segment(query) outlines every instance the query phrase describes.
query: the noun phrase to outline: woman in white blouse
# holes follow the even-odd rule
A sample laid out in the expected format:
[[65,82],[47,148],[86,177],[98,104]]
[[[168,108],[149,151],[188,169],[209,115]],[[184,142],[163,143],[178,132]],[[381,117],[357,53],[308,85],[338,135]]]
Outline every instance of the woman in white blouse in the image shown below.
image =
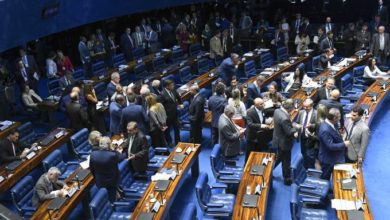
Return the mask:
[[370,58],[368,62],[368,64],[364,69],[364,78],[379,79],[389,79],[389,75],[387,74],[390,72],[384,72],[379,69],[376,65],[376,59],[374,58]]
[[297,44],[297,48],[296,50],[298,55],[301,55],[305,52],[304,51],[308,49],[308,45],[310,44],[310,40],[309,36],[305,33],[304,32],[296,36],[295,41],[296,46]]
[[303,68],[301,68],[297,67],[295,71],[291,73],[284,78],[284,81],[288,83],[284,90],[284,92],[288,92],[290,95],[290,96],[300,89],[302,86],[310,84],[310,82],[313,80],[309,77],[308,77],[306,73],[304,73]]
[[241,119],[246,116],[246,109],[245,104],[241,101],[240,94],[240,90],[238,89],[234,89],[232,92],[232,97],[228,99],[228,105],[232,106],[235,110],[235,115],[234,113],[233,119]]
[[42,102],[42,98],[37,94],[36,94],[34,90],[30,89],[28,85],[25,85],[24,88],[24,90],[22,94],[22,100],[25,106],[27,107],[34,108],[36,109],[38,105],[39,102]]

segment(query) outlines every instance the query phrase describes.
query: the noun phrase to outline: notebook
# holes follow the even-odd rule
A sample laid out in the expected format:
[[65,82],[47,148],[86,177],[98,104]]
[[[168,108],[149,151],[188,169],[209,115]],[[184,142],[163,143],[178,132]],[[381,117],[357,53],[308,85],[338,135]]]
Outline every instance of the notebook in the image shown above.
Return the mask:
[[356,189],[356,179],[342,179],[341,183],[342,187],[342,190],[349,190]]
[[251,167],[250,174],[253,175],[263,175],[265,167],[262,165],[254,165]]
[[251,195],[245,194],[243,200],[242,206],[245,207],[253,207],[251,208],[257,207],[257,204],[259,196],[257,195]]
[[362,211],[352,210],[348,210],[347,212],[348,220],[364,220],[364,216]]
[[186,156],[187,155],[183,154],[179,153],[180,154],[175,154],[171,161],[171,163],[180,164],[182,163]]
[[156,183],[155,187],[154,188],[155,191],[159,191],[162,192],[166,191],[167,188],[170,182],[169,180],[158,180]]
[[16,160],[6,165],[5,169],[8,171],[12,171],[16,169],[17,167],[23,163],[23,161],[21,160]]
[[78,177],[78,180],[82,182],[84,181],[86,177],[88,177],[91,172],[89,171],[91,170],[86,169],[84,170],[79,171],[75,177],[74,178],[73,176],[73,181],[77,181],[77,178],[76,177]]
[[142,212],[137,219],[138,220],[152,220],[155,214],[150,212]]

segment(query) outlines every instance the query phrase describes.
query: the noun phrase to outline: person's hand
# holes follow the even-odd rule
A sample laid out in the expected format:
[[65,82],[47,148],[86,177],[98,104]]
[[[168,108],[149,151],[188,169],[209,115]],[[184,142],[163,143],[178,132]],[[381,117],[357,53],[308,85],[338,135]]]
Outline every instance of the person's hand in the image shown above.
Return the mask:
[[358,160],[358,164],[361,165],[363,161],[363,158],[359,157]]
[[126,159],[129,160],[133,160],[135,157],[135,155],[131,155]]
[[295,125],[296,129],[301,129],[302,127],[302,125],[301,124],[297,124]]
[[58,197],[65,197],[68,193],[68,191],[63,189],[61,189],[58,193]]
[[166,131],[168,127],[166,126],[164,126],[160,129],[164,132]]
[[352,147],[352,143],[349,141],[345,141],[344,143],[347,148],[350,147]]
[[180,105],[179,106],[180,109],[184,109],[184,105],[182,104]]
[[121,146],[119,146],[116,148],[117,152],[122,153],[123,151],[123,147]]
[[124,138],[124,134],[122,132],[120,135],[121,138]]
[[294,135],[295,138],[299,137],[298,136],[298,132],[295,132]]
[[70,187],[69,186],[65,184],[63,187],[63,190],[70,191]]

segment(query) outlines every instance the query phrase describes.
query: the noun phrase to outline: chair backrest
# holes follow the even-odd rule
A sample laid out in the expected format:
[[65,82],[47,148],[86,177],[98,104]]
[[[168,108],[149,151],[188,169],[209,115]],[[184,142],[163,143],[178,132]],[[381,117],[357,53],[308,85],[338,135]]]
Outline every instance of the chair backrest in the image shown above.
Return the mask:
[[134,59],[139,59],[145,56],[145,52],[144,48],[134,48],[132,52]]
[[165,63],[164,57],[162,56],[157,56],[159,57],[155,57],[153,60],[153,70],[156,71],[164,67]]
[[205,58],[201,58],[203,59],[199,59],[197,63],[197,70],[198,74],[203,74],[209,71],[210,69],[209,60]]
[[129,186],[133,183],[134,179],[133,178],[133,174],[131,170],[130,169],[129,161],[127,160],[123,160],[123,161],[119,163],[118,168],[120,172],[121,176],[121,185],[125,187],[128,186]]
[[183,50],[180,48],[176,48],[178,49],[174,49],[172,52],[172,56],[171,58],[173,62],[175,62],[183,58]]
[[13,203],[20,213],[21,211],[22,213],[22,207],[26,204],[30,203],[33,193],[33,191],[35,184],[32,177],[28,175],[23,178],[19,181],[18,181],[16,185],[12,187],[11,191],[11,195]]
[[181,84],[183,84],[189,82],[192,78],[191,68],[188,66],[186,66],[184,67],[179,70],[180,80]]
[[290,205],[290,209],[291,219],[294,220],[298,220],[299,218],[298,214],[299,202],[299,193],[298,195],[299,186],[297,184],[293,183],[291,186],[291,190]]
[[90,203],[89,202],[90,213],[92,220],[108,220],[112,214],[114,210],[108,199],[108,194],[106,189],[104,188],[100,188]]
[[100,61],[93,63],[92,66],[93,73],[100,72],[103,70],[104,70],[105,66],[105,65],[104,61]]
[[245,62],[244,67],[244,75],[248,77],[251,76],[255,76],[256,74],[256,69],[255,62],[252,60],[248,60],[250,61]]
[[221,151],[221,147],[220,144],[215,144],[212,151],[210,155],[210,158],[211,168],[215,178],[216,178],[219,176],[219,172],[224,166],[224,159]]
[[31,122],[27,122],[17,128],[16,130],[19,132],[19,141],[22,143],[28,144],[28,145],[33,143],[34,142],[36,138],[36,134],[33,128],[33,126]]
[[260,56],[261,64],[261,68],[267,68],[272,66],[273,62],[273,58],[271,53],[267,52],[266,53],[262,53]]
[[175,76],[171,74],[166,76],[165,76],[161,78],[161,80],[163,88],[165,87],[165,83],[167,80],[171,80],[171,81],[175,82]]
[[125,58],[123,53],[121,53],[113,55],[113,62],[115,67],[118,67],[120,65],[124,65],[126,63]]
[[353,79],[351,74],[349,73],[345,74],[345,75],[341,77],[340,82],[340,89],[342,94],[346,94],[346,91],[351,90],[351,89],[353,86]]
[[145,73],[146,71],[146,67],[144,63],[142,62],[140,63],[139,63],[135,66],[134,71],[135,75],[139,75]]
[[189,48],[189,52],[190,56],[198,56],[196,55],[200,54],[201,50],[201,45],[198,43],[193,43],[195,44],[191,44]]
[[299,183],[303,182],[304,179],[306,175],[306,171],[303,165],[303,158],[301,154],[300,153],[296,159],[292,161],[291,166],[291,176],[294,182]]
[[184,101],[183,104],[183,108],[178,108],[179,119],[181,122],[188,121],[189,111],[189,103],[188,101]]
[[122,85],[126,85],[127,86],[130,82],[130,77],[129,73],[124,71],[125,72],[120,72],[120,82]]
[[277,48],[277,58],[278,62],[285,61],[288,59],[288,52],[287,47],[279,47],[281,48]]
[[314,71],[319,68],[322,69],[320,65],[320,55],[316,56],[315,55],[312,59],[312,70]]
[[181,216],[177,219],[184,220],[194,220],[196,219],[197,211],[196,213],[196,208],[195,204],[191,203],[189,203],[182,212]]
[[65,172],[67,167],[64,161],[63,160],[62,154],[60,150],[54,150],[51,154],[44,159],[42,161],[43,167],[46,173],[51,167],[55,166],[56,167],[63,173]]
[[48,90],[50,95],[60,95],[62,92],[59,82],[59,80],[57,79],[52,79],[48,81]]
[[101,82],[97,84],[94,87],[96,95],[99,101],[100,100],[101,100],[105,98],[107,94],[106,91],[106,84],[105,82]]
[[364,74],[364,70],[365,66],[358,66],[354,68],[353,71],[353,79],[357,79],[362,78]]
[[73,73],[73,78],[76,80],[83,80],[85,78],[84,74],[84,70],[81,68],[77,68],[79,69],[75,69],[75,71]]
[[202,211],[205,211],[207,208],[207,204],[209,201],[211,194],[211,190],[208,184],[208,177],[206,173],[204,172],[202,172],[200,173],[195,186],[196,190],[196,194],[199,206],[201,207]]
[[73,135],[70,137],[72,147],[73,147],[76,152],[85,151],[87,152],[88,151],[92,148],[88,141],[88,139],[89,133],[87,128],[83,128]]

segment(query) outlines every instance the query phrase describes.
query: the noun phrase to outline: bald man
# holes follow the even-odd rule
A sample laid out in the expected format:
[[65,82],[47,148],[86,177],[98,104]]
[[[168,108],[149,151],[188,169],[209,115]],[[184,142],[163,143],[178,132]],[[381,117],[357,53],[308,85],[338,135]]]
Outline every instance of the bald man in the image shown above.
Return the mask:
[[259,98],[255,98],[253,107],[248,110],[246,118],[248,124],[246,136],[247,140],[246,161],[252,151],[259,152],[268,152],[268,143],[272,138],[272,127],[266,123],[266,116],[264,112],[264,103],[263,99]]
[[70,120],[71,129],[72,128],[76,130],[74,131],[78,131],[84,128],[90,128],[91,124],[91,123],[88,119],[88,115],[86,111],[84,110],[79,102],[79,95],[76,91],[72,91],[70,95],[71,102],[66,106],[66,111]]
[[324,105],[328,108],[327,109],[335,108],[339,110],[341,115],[339,125],[340,123],[340,127],[338,128],[344,128],[344,118],[343,105],[338,101],[340,96],[340,91],[337,89],[335,89],[330,92],[330,96],[329,99],[325,100],[322,100],[318,103]]

